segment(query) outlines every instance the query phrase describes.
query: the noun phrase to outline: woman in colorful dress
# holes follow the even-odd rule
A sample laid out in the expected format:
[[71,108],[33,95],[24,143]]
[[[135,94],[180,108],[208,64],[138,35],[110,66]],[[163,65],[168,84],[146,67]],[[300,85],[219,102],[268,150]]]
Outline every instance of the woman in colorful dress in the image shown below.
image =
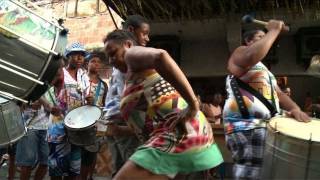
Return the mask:
[[104,41],[105,45],[105,50],[109,57],[110,63],[127,75],[126,82],[126,87],[123,93],[121,108],[122,115],[129,125],[135,132],[138,137],[143,143],[125,164],[115,177],[115,179],[166,179],[175,177],[178,173],[187,174],[192,172],[210,169],[222,163],[223,161],[220,151],[214,141],[211,127],[203,114],[199,110],[199,104],[195,95],[185,76],[176,63],[165,50],[136,46],[133,35],[128,32],[121,30],[115,30],[107,35]]

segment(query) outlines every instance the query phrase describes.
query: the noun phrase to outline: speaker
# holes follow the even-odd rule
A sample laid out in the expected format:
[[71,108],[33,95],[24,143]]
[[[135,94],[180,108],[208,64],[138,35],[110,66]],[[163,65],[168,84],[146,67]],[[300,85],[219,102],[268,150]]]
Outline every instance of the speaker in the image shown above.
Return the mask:
[[147,46],[151,47],[158,48],[166,50],[175,61],[178,65],[180,65],[181,59],[181,51],[180,53],[181,48],[181,44],[180,39],[178,36],[174,35],[154,35],[156,36],[151,36],[151,39]]
[[296,36],[297,54],[297,63],[302,64],[306,67],[308,67],[310,63],[312,57],[317,54],[320,54],[320,27],[303,27],[305,28],[300,28],[297,32]]

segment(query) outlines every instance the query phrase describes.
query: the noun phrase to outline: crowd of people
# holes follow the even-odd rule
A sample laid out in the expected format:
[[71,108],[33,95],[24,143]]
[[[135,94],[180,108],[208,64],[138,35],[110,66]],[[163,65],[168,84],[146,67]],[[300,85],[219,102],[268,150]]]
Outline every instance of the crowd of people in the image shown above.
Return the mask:
[[[256,179],[260,177],[267,120],[280,111],[280,106],[287,111],[289,115],[298,120],[308,122],[309,118],[277,85],[275,77],[261,62],[282,30],[285,24],[281,21],[271,20],[266,26],[268,33],[258,30],[250,31],[244,34],[244,44],[235,50],[228,61],[228,69],[230,73],[226,81],[226,88],[228,95],[224,103],[221,93],[216,93],[205,98],[203,102],[197,97],[183,72],[166,51],[146,46],[149,40],[150,27],[148,21],[139,15],[132,15],[124,22],[122,30],[116,30],[108,34],[104,39],[104,51],[108,56],[110,64],[114,67],[111,79],[108,86],[100,77],[98,72],[101,67],[102,59],[96,54],[87,52],[81,43],[73,43],[67,47],[65,55],[67,59],[66,64],[61,60],[61,66],[51,84],[51,88],[38,100],[29,104],[21,104],[21,110],[27,129],[27,134],[16,143],[16,150],[12,150],[10,165],[14,164],[20,168],[20,179],[30,179],[32,170],[36,168],[34,178],[42,180],[48,171],[51,179],[92,179],[97,155],[97,151],[87,147],[72,144],[68,140],[67,131],[64,125],[64,117],[72,110],[84,105],[93,105],[103,108],[104,113],[103,117],[97,124],[97,139],[107,137],[103,143],[107,143],[112,157],[112,178],[117,179],[166,179],[175,178],[198,171],[204,171],[212,169],[223,163],[223,158],[217,145],[214,141],[212,127],[216,125],[223,124],[226,136],[226,143],[232,154],[234,161],[233,177],[237,179],[245,178]],[[270,105],[266,105],[243,87],[242,83],[259,92]],[[14,177],[9,172],[9,180]],[[86,69],[84,63],[88,64]]]

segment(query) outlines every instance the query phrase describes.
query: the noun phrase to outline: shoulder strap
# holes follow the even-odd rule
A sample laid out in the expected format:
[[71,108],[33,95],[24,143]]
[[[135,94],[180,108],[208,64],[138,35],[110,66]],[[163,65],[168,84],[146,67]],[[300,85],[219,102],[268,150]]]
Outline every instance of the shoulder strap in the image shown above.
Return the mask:
[[238,79],[233,76],[231,76],[231,80],[230,85],[237,103],[239,109],[241,114],[244,119],[248,119],[249,117],[249,113],[247,108],[244,102],[243,96],[242,95],[239,89],[238,81],[235,80]]
[[102,81],[99,79],[98,87],[97,88],[95,94],[94,101],[94,103],[95,105],[98,100],[100,93]]
[[[277,111],[275,107],[260,93],[254,89],[246,83],[245,83],[241,80],[239,78],[235,78],[234,76],[234,78],[237,83],[239,87],[247,91],[253,95],[257,98],[267,107],[270,112],[272,117],[277,113]],[[272,84],[271,86],[271,91],[273,94]]]
[[103,107],[105,104],[105,102],[108,90],[109,90],[109,88],[106,82],[104,81],[100,78],[100,81],[103,83],[104,87],[103,98],[102,99]]

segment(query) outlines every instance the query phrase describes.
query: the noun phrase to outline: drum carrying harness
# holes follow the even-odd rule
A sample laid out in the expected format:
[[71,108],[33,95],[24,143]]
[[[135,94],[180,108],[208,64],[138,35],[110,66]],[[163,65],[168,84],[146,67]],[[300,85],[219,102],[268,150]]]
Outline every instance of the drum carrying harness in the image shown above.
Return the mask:
[[242,95],[240,91],[240,87],[250,93],[258,99],[267,107],[270,112],[272,118],[277,112],[277,111],[275,107],[275,103],[274,96],[273,87],[270,76],[269,77],[271,89],[271,92],[272,104],[260,93],[256,90],[254,89],[246,83],[239,79],[234,76],[230,76],[231,80],[230,84],[239,109],[241,114],[243,118],[248,119],[249,117],[249,113],[245,103]]

